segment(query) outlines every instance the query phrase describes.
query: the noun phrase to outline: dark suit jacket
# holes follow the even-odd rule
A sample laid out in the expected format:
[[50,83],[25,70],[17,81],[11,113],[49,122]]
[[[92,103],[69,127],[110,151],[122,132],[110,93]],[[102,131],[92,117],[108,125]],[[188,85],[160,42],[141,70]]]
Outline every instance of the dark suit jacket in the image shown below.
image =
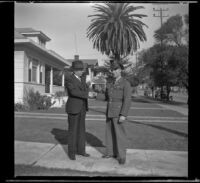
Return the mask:
[[82,80],[82,82],[73,75],[75,74],[68,75],[65,81],[65,85],[68,93],[68,99],[66,105],[65,111],[68,113],[75,114],[79,113],[84,105],[85,105],[86,109],[87,112],[88,110],[88,89],[86,84],[84,80]]

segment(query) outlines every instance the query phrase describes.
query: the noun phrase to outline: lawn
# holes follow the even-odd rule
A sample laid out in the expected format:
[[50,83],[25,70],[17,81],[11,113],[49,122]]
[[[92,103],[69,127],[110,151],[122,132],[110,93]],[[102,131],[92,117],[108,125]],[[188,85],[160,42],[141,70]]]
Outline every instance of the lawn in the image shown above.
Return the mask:
[[[127,131],[128,144],[128,148],[135,149],[175,150],[180,151],[188,151],[188,124],[176,122],[177,123],[155,122],[145,122],[147,123],[136,121],[129,121],[124,124]],[[54,143],[67,144],[68,126],[67,117],[62,116],[62,119],[53,119],[49,118],[47,119],[28,117],[24,118],[20,117],[15,117],[15,140]],[[154,102],[148,101],[141,97],[139,98],[133,98],[131,106],[135,108],[129,111],[129,115],[133,116],[158,117],[181,117],[185,116],[175,111],[163,109],[158,105]],[[96,119],[97,120],[90,120],[86,121],[86,133],[87,143],[95,147],[101,147],[105,145],[105,121],[100,120]],[[89,105],[90,111],[86,114],[92,114],[105,115],[105,110],[106,102],[104,101],[89,100]],[[32,111],[33,112],[47,113],[43,115],[51,116],[48,113],[55,114],[55,116],[60,116],[57,114],[66,114],[64,106],[63,108],[53,108],[48,110]]]
[[[186,123],[144,123],[135,121],[124,123],[127,131],[127,137],[129,141],[128,148],[137,149],[177,150],[183,151],[187,151],[188,147],[188,133],[187,131],[188,127]],[[15,140],[27,141],[53,143],[67,144],[68,126],[67,120],[43,119],[21,118],[17,117],[15,120]],[[95,147],[101,147],[105,145],[105,141],[104,137],[105,133],[105,121],[100,121],[95,120],[91,121],[86,121],[86,131],[87,143]]]

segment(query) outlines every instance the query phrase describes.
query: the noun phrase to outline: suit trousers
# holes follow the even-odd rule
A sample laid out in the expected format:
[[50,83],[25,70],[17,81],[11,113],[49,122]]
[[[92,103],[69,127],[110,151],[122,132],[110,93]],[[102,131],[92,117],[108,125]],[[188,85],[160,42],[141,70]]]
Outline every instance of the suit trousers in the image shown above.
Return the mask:
[[118,158],[126,159],[126,156],[127,140],[125,128],[124,123],[120,123],[118,122],[119,118],[108,118],[106,124],[106,154],[111,156],[115,156]]
[[75,114],[68,114],[68,148],[68,152],[69,156],[73,156],[76,154],[84,154],[85,152],[85,144],[86,140],[85,127],[85,122],[86,110],[85,106],[83,106],[80,112],[81,113]]

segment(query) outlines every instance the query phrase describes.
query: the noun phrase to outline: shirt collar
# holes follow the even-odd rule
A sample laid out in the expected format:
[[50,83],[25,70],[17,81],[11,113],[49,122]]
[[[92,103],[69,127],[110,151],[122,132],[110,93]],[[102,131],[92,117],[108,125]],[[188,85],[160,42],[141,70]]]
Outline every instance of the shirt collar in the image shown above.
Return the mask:
[[73,73],[75,77],[81,81],[81,78],[74,73]]

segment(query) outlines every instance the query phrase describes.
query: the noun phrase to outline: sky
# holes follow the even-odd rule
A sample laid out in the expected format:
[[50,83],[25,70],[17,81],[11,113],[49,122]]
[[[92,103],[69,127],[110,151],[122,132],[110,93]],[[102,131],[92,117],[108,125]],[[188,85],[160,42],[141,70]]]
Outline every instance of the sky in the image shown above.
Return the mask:
[[[104,61],[107,57],[99,52],[93,48],[93,42],[87,38],[86,34],[92,18],[88,18],[88,15],[96,14],[92,6],[95,3],[26,3],[15,3],[15,11],[14,15],[15,21],[15,28],[21,28],[30,27],[36,30],[42,31],[46,35],[52,40],[46,43],[46,48],[54,51],[66,59],[73,59],[75,54],[78,54],[80,59],[98,59],[99,64],[103,65]],[[148,28],[144,27],[144,31],[147,37],[147,42],[140,42],[140,48],[138,51],[151,47],[155,42],[153,37],[154,31],[160,28],[161,22],[159,17],[154,17],[153,14],[160,16],[159,11],[153,11],[153,7],[157,10],[161,8],[164,9],[168,9],[168,11],[163,11],[163,16],[168,16],[163,18],[163,23],[170,17],[178,14],[182,15],[189,14],[189,3],[172,3],[167,4],[143,3],[132,3],[133,6],[144,6],[144,9],[138,9],[133,13],[138,13],[148,15],[140,20],[148,26]],[[132,62],[135,62],[135,54],[130,57]]]

